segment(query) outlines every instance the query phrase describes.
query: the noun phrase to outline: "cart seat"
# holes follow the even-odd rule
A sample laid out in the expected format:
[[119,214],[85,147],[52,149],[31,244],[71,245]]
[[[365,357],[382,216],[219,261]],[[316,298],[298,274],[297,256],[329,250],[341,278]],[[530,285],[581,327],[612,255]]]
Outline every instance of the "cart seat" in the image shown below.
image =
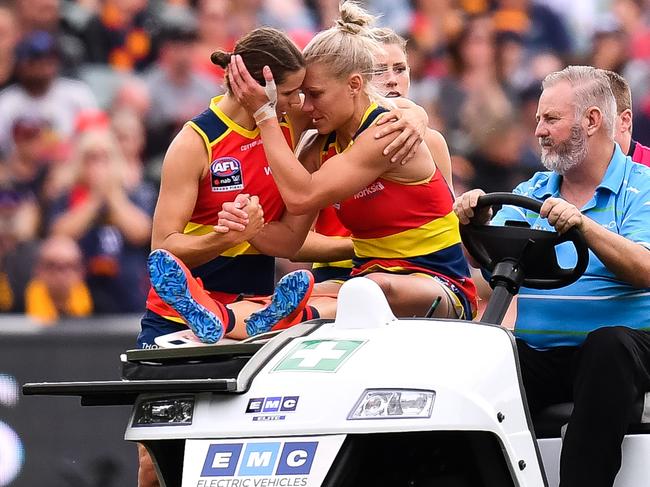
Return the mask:
[[[563,432],[562,429],[568,422],[573,409],[573,403],[562,403],[549,406],[537,414],[532,417],[537,438],[552,438],[561,436]],[[647,392],[637,400],[634,406],[634,422],[630,424],[627,434],[650,434],[650,392]]]

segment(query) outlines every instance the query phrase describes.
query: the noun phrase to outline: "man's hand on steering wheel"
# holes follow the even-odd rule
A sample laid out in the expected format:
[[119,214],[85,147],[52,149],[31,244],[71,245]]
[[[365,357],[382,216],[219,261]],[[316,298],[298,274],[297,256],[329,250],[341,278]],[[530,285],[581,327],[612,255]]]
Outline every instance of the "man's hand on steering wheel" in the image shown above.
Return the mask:
[[[493,193],[485,195],[481,190],[474,190],[460,196],[453,207],[461,222],[472,222],[471,226],[464,223],[460,228],[461,238],[468,253],[480,266],[492,272],[500,265],[515,262],[518,269],[526,271],[520,275],[521,282],[517,284],[538,289],[549,289],[566,286],[576,281],[585,271],[589,262],[589,250],[582,231],[588,219],[580,216],[577,209],[563,200],[554,197],[542,212],[542,202],[527,196],[511,193]],[[552,218],[557,231],[540,230],[521,225],[509,220],[498,226],[489,226],[484,209],[497,205],[504,205],[522,208],[532,212],[531,217],[538,216]],[[566,242],[572,242],[578,259],[573,267],[565,268],[560,265],[556,254],[555,247]]]
[[564,200],[560,198],[548,198],[543,204],[540,212],[540,216],[548,219],[548,222],[552,225],[558,233],[563,234],[571,228],[576,227],[579,231],[584,231],[584,217],[578,208]]
[[485,207],[475,212],[479,197],[486,194],[483,190],[475,189],[467,192],[458,197],[454,202],[453,209],[457,216],[461,224],[465,225],[469,224],[472,219],[479,224],[485,224],[489,222],[492,217],[492,211],[491,207]]

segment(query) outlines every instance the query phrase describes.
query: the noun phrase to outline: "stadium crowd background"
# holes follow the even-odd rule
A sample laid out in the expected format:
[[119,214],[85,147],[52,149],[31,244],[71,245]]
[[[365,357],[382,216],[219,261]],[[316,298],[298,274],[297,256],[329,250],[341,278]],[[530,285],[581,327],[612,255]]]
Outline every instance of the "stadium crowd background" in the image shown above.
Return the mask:
[[[62,315],[83,316],[143,312],[148,282],[145,267],[161,163],[166,147],[184,122],[207,107],[210,98],[222,92],[223,71],[210,63],[209,56],[216,48],[231,50],[236,39],[256,26],[270,25],[286,32],[303,48],[316,31],[330,26],[337,14],[338,0],[0,0],[0,292],[0,313],[26,313],[41,324],[55,324]],[[540,168],[538,140],[534,137],[535,115],[542,77],[569,64],[588,64],[623,74],[632,86],[635,140],[650,146],[650,0],[366,0],[365,5],[381,17],[379,23],[393,28],[408,40],[412,99],[428,111],[431,125],[443,133],[451,150],[456,194],[475,187],[490,191],[508,191]]]

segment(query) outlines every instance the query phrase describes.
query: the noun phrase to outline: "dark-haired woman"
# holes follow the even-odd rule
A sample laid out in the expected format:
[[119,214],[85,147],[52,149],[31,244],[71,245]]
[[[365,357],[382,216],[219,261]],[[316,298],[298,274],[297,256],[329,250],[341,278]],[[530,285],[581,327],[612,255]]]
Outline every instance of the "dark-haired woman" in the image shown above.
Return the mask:
[[[184,276],[189,291],[195,283],[193,276],[199,278],[208,294],[203,297],[202,305],[214,314],[220,312],[226,329],[216,329],[209,323],[192,321],[186,309],[173,309],[170,297],[151,289],[149,293],[138,339],[138,348],[158,347],[154,340],[159,336],[192,328],[203,341],[214,341],[233,329],[236,319],[225,306],[237,300],[240,295],[265,296],[272,292],[274,279],[274,256],[290,256],[298,250],[311,224],[311,215],[294,216],[285,212],[282,200],[270,174],[255,121],[232,96],[228,88],[226,94],[213,98],[208,108],[185,125],[170,145],[163,163],[160,192],[153,220],[150,270],[165,270],[167,263],[191,270],[191,276]],[[304,60],[301,53],[286,35],[274,29],[260,27],[241,38],[233,51],[243,57],[253,76],[261,78],[262,67],[269,63],[277,74],[277,111],[287,113],[281,120],[283,135],[292,148],[305,127],[300,118],[294,119],[292,106],[300,104],[299,91],[304,75]],[[152,463],[145,450],[140,446],[139,487],[158,485]],[[225,67],[231,54],[217,51],[211,57],[213,63]],[[252,311],[263,306],[257,302],[243,301],[236,305],[243,313],[249,305]],[[161,276],[152,275],[152,283],[161,290]]]
[[[274,288],[274,256],[291,256],[298,249],[310,226],[311,215],[294,216],[284,212],[284,205],[271,176],[254,120],[228,92],[212,99],[209,108],[186,124],[169,147],[163,165],[160,193],[153,221],[152,248],[169,252],[155,254],[159,260],[178,259],[200,279],[218,309],[211,309],[212,303],[202,303],[208,309],[219,313],[224,327],[220,335],[233,331],[237,320],[225,307],[241,294],[257,296],[268,295]],[[268,28],[259,28],[240,39],[234,50],[244,58],[252,73],[260,73],[264,64],[272,63],[278,71],[278,112],[286,113],[280,121],[287,142],[292,148],[305,127],[299,118],[292,117],[292,106],[300,104],[299,91],[304,75],[304,62],[301,52],[282,32]],[[137,345],[142,348],[156,346],[154,341],[157,336],[185,329],[188,324],[203,341],[217,340],[209,323],[192,323],[187,314],[170,307],[168,297],[151,289]],[[226,66],[230,55],[217,50],[212,56],[214,64]],[[237,305],[243,315],[260,307],[259,303],[246,301]],[[238,329],[240,339],[246,336],[244,330]],[[158,284],[152,275],[154,287]]]

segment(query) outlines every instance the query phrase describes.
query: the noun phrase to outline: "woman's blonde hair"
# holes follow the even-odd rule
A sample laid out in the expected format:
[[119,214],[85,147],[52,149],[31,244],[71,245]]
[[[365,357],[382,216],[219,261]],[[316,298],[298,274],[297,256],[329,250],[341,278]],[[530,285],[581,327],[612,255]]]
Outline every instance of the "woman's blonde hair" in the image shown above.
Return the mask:
[[406,55],[407,51],[407,40],[392,29],[388,27],[376,27],[371,30],[372,36],[379,42],[384,45],[395,45],[399,47]]
[[373,36],[372,28],[376,19],[355,2],[345,1],[339,5],[339,17],[334,26],[316,35],[305,48],[303,52],[307,66],[313,63],[325,64],[329,68],[328,72],[336,79],[343,79],[354,73],[360,74],[364,80],[364,91],[372,101],[385,101],[371,83],[374,72],[375,60],[378,54],[382,52],[382,46]]

